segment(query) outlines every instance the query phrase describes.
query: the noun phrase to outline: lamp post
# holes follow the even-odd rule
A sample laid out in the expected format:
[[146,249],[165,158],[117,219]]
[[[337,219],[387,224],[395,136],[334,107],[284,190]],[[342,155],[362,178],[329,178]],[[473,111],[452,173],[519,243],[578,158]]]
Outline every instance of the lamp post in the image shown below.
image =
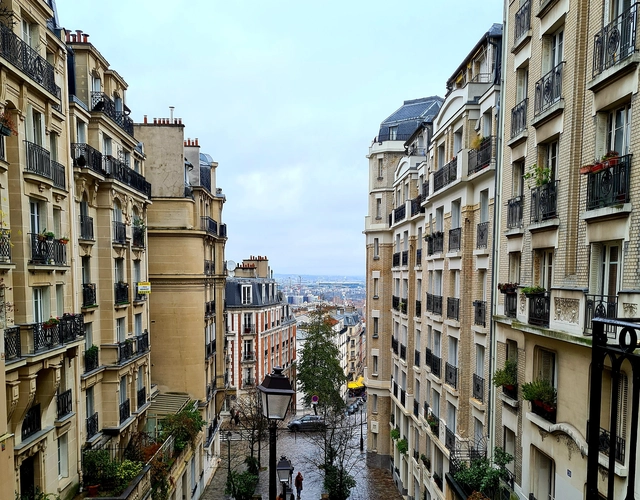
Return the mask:
[[287,498],[287,490],[286,486],[290,481],[293,470],[291,463],[285,456],[282,456],[276,467],[277,475],[279,480],[282,485],[283,494],[283,498],[286,500]]
[[282,374],[283,369],[280,367],[274,367],[272,374],[266,375],[262,383],[256,388],[261,392],[262,410],[263,414],[269,421],[269,445],[270,449],[269,458],[269,500],[276,500],[277,491],[276,476],[276,436],[277,422],[285,418],[294,392],[288,378]]
[[361,405],[360,410],[360,415],[361,419],[360,426],[360,452],[362,453],[364,450],[363,431],[363,410]]
[[230,443],[232,434],[229,430],[226,435],[226,437],[228,445],[228,475],[230,481],[231,479],[231,462]]

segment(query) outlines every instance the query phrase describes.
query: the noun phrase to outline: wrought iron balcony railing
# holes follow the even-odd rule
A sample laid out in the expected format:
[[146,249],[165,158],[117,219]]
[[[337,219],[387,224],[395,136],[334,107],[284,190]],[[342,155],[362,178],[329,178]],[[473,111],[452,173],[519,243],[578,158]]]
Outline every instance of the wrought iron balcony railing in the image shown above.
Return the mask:
[[118,221],[113,221],[113,242],[120,244],[126,244],[126,226],[124,222]]
[[98,422],[98,413],[96,412],[86,419],[86,426],[87,438],[89,439],[95,435],[96,435],[99,429]]
[[243,333],[248,334],[252,334],[256,333],[256,325],[254,324],[249,324],[247,323],[243,325]]
[[489,221],[477,224],[476,245],[476,249],[485,249],[488,247]]
[[[607,456],[608,456],[611,448],[611,435],[609,430],[604,428],[600,427],[599,432],[599,451]],[[616,436],[615,457],[615,461],[622,465],[625,463],[626,446],[626,442],[625,438],[620,436],[620,430]],[[589,420],[587,420],[586,435],[587,443],[589,440]]]
[[211,167],[207,166],[206,167],[200,166],[200,186],[206,189],[211,193]]
[[523,223],[523,210],[524,196],[517,196],[507,201],[507,229],[522,227]]
[[125,399],[127,400],[119,404],[119,418],[120,416],[119,422],[121,426],[130,416],[130,399]]
[[401,343],[400,346],[400,357],[402,360],[406,360],[406,350],[407,350],[405,345]]
[[146,404],[147,400],[146,389],[146,387],[141,387],[137,392],[137,408],[139,409]]
[[393,210],[393,218],[394,224],[405,219],[406,215],[406,206],[407,205],[403,204],[401,206],[397,207]]
[[459,298],[451,297],[447,297],[447,318],[457,321],[459,320],[459,316],[460,300]]
[[473,376],[473,397],[479,401],[484,402],[484,386],[485,382],[484,378],[474,373]]
[[93,306],[97,304],[96,289],[96,283],[83,283],[82,288],[83,298],[82,307],[89,307]]
[[143,175],[130,168],[130,166],[112,156],[103,155],[103,175],[123,183],[142,194],[148,197],[151,197],[151,184],[147,182]]
[[449,249],[448,247],[449,252],[460,251],[461,247],[461,227],[449,230]]
[[133,127],[133,120],[126,115],[124,111],[116,108],[116,103],[108,96],[105,93],[93,91],[91,94],[91,112],[101,112],[110,117],[120,128],[133,137],[134,132]]
[[7,229],[0,229],[0,262],[7,263],[11,262],[11,250],[10,231]]
[[85,215],[80,215],[80,239],[85,240],[94,241],[94,231],[93,218],[89,216]]
[[[209,301],[205,302],[205,315],[206,317],[210,317],[214,315],[215,313],[215,301]],[[250,332],[243,332],[246,333],[252,333]]]
[[82,314],[66,314],[62,317],[57,319],[57,323],[50,320],[43,322],[30,324],[33,336],[34,352],[39,352],[56,348],[65,344],[73,342],[84,336],[84,320]]
[[25,417],[22,423],[22,431],[21,436],[23,441],[36,433],[41,430],[41,410],[39,402],[33,406],[26,412]]
[[[618,299],[617,295],[602,295],[586,294],[584,333],[587,335],[592,335],[592,322],[593,318],[604,318],[613,319],[618,317]],[[607,335],[615,333],[616,326],[604,323],[604,328]]]
[[422,301],[420,300],[416,300],[415,303],[415,316],[420,317],[422,312]]
[[4,331],[5,359],[8,361],[18,359],[22,356],[21,343],[20,328],[18,325],[13,327],[5,328]]
[[516,12],[514,22],[514,42],[517,43],[528,32],[530,28],[531,10],[531,4],[530,0],[528,0],[522,3],[518,11]]
[[450,450],[453,451],[455,448],[455,434],[454,430],[450,429],[448,425],[446,426],[445,427],[445,447]]
[[433,314],[442,316],[443,307],[443,300],[442,296],[438,295],[433,295]]
[[205,275],[210,276],[214,274],[215,273],[214,268],[214,261],[210,260],[205,260],[204,263],[204,271]]
[[401,265],[403,266],[407,266],[408,264],[408,250],[407,252],[406,250],[401,253]]
[[144,228],[133,226],[132,229],[132,246],[139,248],[145,248],[145,232]]
[[99,367],[99,349],[89,349],[84,351],[84,359],[85,373],[95,370]]
[[420,367],[420,361],[421,353],[419,350],[415,349],[414,352],[414,366],[419,367]]
[[484,169],[490,165],[492,160],[495,160],[496,144],[495,137],[487,137],[482,142],[480,146],[476,149],[472,149],[469,151],[468,162],[468,175],[470,176]]
[[586,209],[591,210],[626,203],[630,201],[630,168],[632,155],[630,154],[617,158],[612,158],[607,161],[607,166],[601,170],[587,174],[587,194]]
[[61,393],[56,396],[57,419],[59,420],[72,412],[72,391],[73,390],[69,389]]
[[550,311],[550,292],[542,292],[544,293],[532,294],[529,298],[529,315],[528,320],[529,324],[545,327],[549,327]]
[[619,16],[601,29],[594,37],[594,46],[592,76],[596,77],[605,70],[625,60],[636,52],[637,9],[639,4],[635,3]]
[[146,330],[141,334],[135,337],[137,345],[136,347],[137,351],[137,354],[141,354],[149,351],[149,334]]
[[31,242],[31,263],[41,265],[49,265],[66,266],[66,254],[67,246],[56,239],[52,238],[48,238],[41,234],[29,233]]
[[525,98],[513,107],[511,111],[511,138],[516,137],[527,129],[527,120],[528,98]]
[[429,182],[427,181],[425,182],[423,182],[422,186],[421,195],[423,198],[423,200],[427,198],[429,195]]
[[438,378],[442,377],[441,376],[441,358],[437,356],[434,354],[432,354],[432,358],[431,363],[432,374]]
[[474,308],[474,324],[479,326],[486,327],[486,301],[481,301],[477,300],[473,302]]
[[15,66],[50,93],[60,99],[61,89],[55,84],[55,71],[53,66],[11,30],[11,28],[0,22],[0,56]]
[[455,181],[457,178],[457,158],[453,158],[451,161],[435,172],[434,177],[434,193]]
[[505,296],[505,314],[507,317],[516,318],[517,314],[517,293],[506,293]]
[[423,200],[422,196],[419,196],[411,200],[411,215],[412,217],[420,213],[424,213],[424,208],[420,206]]
[[26,171],[37,174],[48,179],[52,179],[50,152],[40,145],[25,140],[24,142],[26,147]]
[[561,62],[535,83],[535,91],[534,114],[537,116],[548,110],[550,108],[562,98],[562,80],[564,62]]
[[429,312],[433,312],[433,295],[429,293],[427,293],[426,296],[426,311]]
[[455,389],[457,387],[458,371],[458,367],[451,364],[447,362],[445,365],[445,382],[449,385]]
[[128,304],[130,302],[129,295],[129,284],[125,282],[118,282],[114,284],[114,301],[116,305]]
[[51,173],[52,177],[51,178],[53,182],[54,187],[61,189],[66,189],[65,170],[65,166],[58,162],[51,160]]
[[544,221],[553,218],[557,216],[557,194],[559,181],[551,181],[541,186],[538,186],[531,189],[531,223],[535,223]]
[[124,341],[118,342],[118,363],[121,364],[133,358],[135,354],[134,345],[134,339],[128,339]]
[[218,223],[210,217],[206,216],[201,216],[201,229],[209,234],[216,236],[218,235]]
[[73,160],[73,166],[77,168],[87,168],[101,175],[105,174],[103,167],[103,158],[102,153],[86,143],[71,143],[71,153]]

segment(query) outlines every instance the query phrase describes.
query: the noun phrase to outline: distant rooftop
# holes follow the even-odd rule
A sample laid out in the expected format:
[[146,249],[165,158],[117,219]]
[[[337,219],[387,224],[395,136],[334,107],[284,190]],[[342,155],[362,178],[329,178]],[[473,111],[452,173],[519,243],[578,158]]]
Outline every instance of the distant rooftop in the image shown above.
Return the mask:
[[444,99],[438,96],[432,96],[423,98],[404,101],[403,105],[388,117],[381,123],[378,135],[376,139],[380,142],[391,140],[405,141],[424,123],[432,121],[439,111],[443,103]]

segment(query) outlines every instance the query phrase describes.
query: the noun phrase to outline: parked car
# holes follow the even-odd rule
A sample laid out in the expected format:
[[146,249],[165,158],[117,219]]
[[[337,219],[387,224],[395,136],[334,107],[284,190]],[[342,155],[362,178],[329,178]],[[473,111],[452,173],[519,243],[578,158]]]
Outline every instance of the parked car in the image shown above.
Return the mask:
[[358,407],[357,404],[353,403],[354,404],[351,404],[347,407],[346,412],[350,415],[354,414],[357,410]]
[[303,431],[315,431],[324,430],[325,424],[324,417],[320,416],[312,415],[308,415],[292,420],[288,425],[289,430],[294,432]]

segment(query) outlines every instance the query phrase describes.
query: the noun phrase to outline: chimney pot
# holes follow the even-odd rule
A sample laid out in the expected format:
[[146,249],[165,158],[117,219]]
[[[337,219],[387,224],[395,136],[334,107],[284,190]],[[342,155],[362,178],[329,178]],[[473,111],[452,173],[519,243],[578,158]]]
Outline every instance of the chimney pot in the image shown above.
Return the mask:
[[158,124],[157,123],[157,118],[154,118],[154,125]]
[[147,124],[148,120],[147,115],[144,115],[144,124]]
[[87,34],[83,34],[83,41],[84,43],[88,43],[88,39],[89,35]]

